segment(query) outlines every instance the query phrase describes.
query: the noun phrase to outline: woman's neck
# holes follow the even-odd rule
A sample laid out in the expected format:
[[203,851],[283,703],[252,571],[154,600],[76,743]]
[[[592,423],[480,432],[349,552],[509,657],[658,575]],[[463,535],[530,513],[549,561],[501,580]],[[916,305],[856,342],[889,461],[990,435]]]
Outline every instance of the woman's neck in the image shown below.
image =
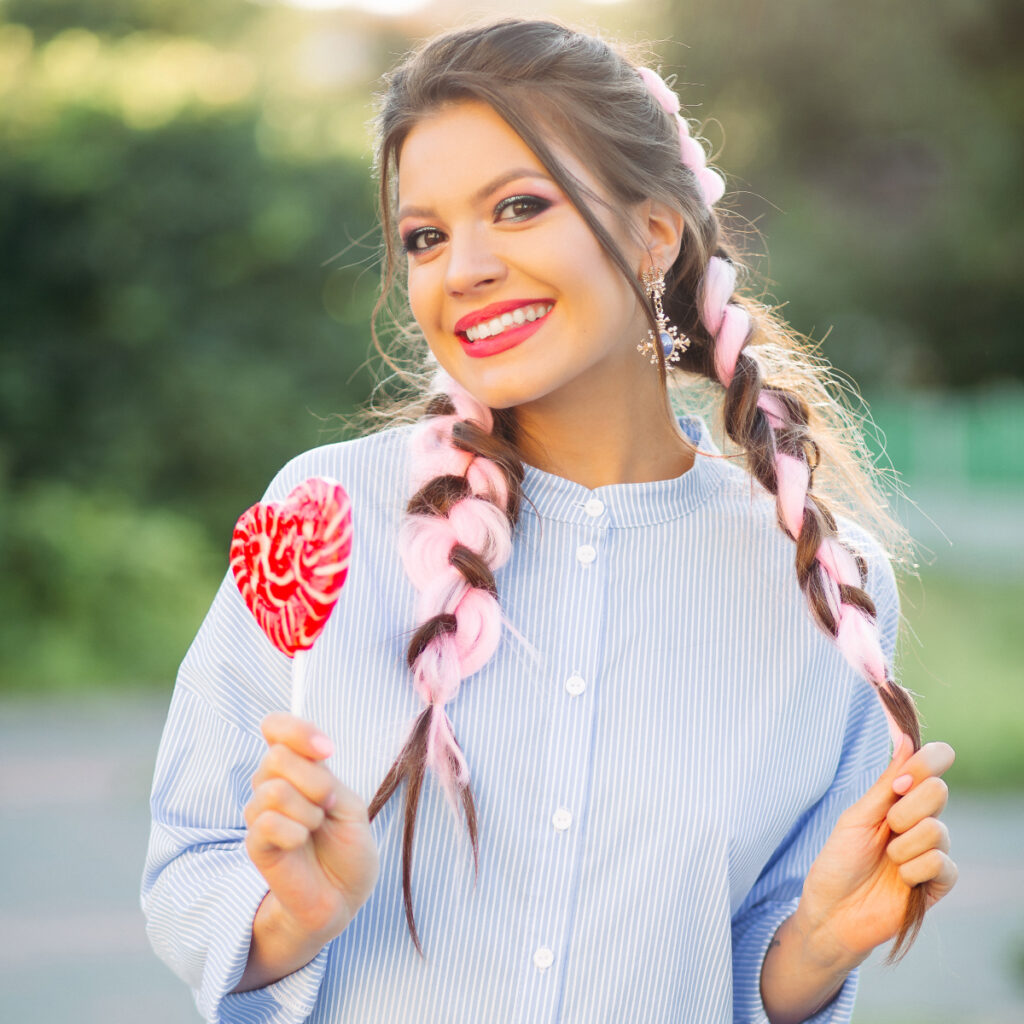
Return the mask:
[[577,396],[563,393],[516,408],[520,448],[527,463],[538,469],[576,482],[590,489],[612,484],[645,482],[676,478],[693,467],[694,452],[678,425],[663,387],[652,369],[652,386],[628,389],[613,385],[601,393],[594,387]]

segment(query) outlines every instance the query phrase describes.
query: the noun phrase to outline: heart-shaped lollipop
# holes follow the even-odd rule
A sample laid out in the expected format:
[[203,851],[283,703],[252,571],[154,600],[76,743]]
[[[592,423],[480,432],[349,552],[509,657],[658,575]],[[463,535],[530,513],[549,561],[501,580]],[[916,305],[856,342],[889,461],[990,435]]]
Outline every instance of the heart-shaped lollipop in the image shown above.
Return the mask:
[[302,704],[302,653],[312,647],[324,627],[347,576],[352,544],[351,503],[343,487],[335,481],[317,477],[306,481],[290,493],[282,503],[255,504],[240,517],[233,533],[229,563],[241,594],[260,627],[277,648],[295,660],[293,682],[293,713]]

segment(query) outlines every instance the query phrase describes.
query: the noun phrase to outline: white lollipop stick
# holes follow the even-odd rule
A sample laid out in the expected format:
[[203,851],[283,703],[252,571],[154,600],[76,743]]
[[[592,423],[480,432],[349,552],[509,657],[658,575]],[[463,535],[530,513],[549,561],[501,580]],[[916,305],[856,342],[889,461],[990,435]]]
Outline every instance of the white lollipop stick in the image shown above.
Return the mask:
[[306,662],[306,650],[297,650],[292,659],[292,672],[290,712],[293,716],[302,717],[305,702]]

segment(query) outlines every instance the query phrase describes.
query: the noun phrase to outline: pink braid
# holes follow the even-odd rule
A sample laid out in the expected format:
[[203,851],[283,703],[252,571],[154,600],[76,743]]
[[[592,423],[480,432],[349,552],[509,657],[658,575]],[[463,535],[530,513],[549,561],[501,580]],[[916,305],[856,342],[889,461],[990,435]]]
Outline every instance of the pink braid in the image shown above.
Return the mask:
[[[876,621],[862,606],[843,600],[843,588],[861,587],[861,575],[853,556],[835,537],[822,540],[815,556],[825,597],[835,622],[834,640],[849,664],[875,686],[882,702],[894,745],[904,731],[893,715],[890,702],[882,694],[892,694],[892,678],[882,651]],[[741,306],[730,302],[736,284],[736,272],[731,263],[717,256],[711,258],[704,280],[701,313],[703,321],[714,340],[714,366],[719,380],[727,389],[733,380],[740,354],[748,340],[752,326],[750,316]],[[803,452],[783,451],[776,445],[774,452],[777,509],[781,524],[794,540],[800,539],[809,505],[811,472]],[[777,396],[762,389],[756,402],[774,432],[784,429],[790,420],[783,403]]]
[[656,72],[649,68],[639,68],[638,72],[652,96],[664,111],[675,118],[680,144],[681,162],[694,173],[706,206],[710,210],[721,198],[725,191],[725,182],[720,174],[707,166],[705,151],[699,142],[691,136],[688,123],[681,115],[681,105],[678,96]]
[[421,623],[438,614],[454,614],[457,625],[454,634],[441,634],[431,641],[413,662],[412,670],[417,694],[432,707],[432,723],[427,742],[427,761],[434,767],[447,764],[447,754],[461,766],[458,774],[439,772],[450,804],[457,809],[457,788],[468,784],[468,771],[443,707],[457,695],[462,679],[479,670],[492,657],[500,638],[502,613],[492,593],[470,586],[450,561],[451,550],[458,544],[479,554],[493,572],[504,565],[511,553],[511,528],[504,509],[508,491],[504,476],[492,462],[453,446],[452,427],[461,420],[473,420],[489,431],[493,426],[492,412],[442,371],[435,376],[434,388],[447,395],[455,409],[455,415],[433,417],[420,426],[413,439],[411,473],[414,490],[438,475],[464,476],[471,493],[451,507],[446,517],[409,515],[400,536],[399,549],[407,574],[420,594],[416,615]]
[[405,829],[403,836],[403,894],[408,925],[416,948],[421,951],[412,908],[410,861],[417,806],[425,772],[433,770],[454,813],[464,811],[475,859],[478,851],[475,807],[470,787],[470,772],[445,708],[458,694],[462,681],[482,668],[495,653],[502,635],[502,615],[494,590],[493,573],[506,563],[511,553],[514,512],[510,513],[510,487],[521,475],[468,448],[486,446],[480,432],[493,433],[493,413],[441,370],[433,383],[448,407],[441,414],[430,416],[414,428],[411,440],[410,476],[415,494],[399,535],[399,553],[408,577],[417,591],[415,613],[418,626],[409,655],[413,686],[424,706],[412,725],[399,755],[369,806],[371,821],[402,782],[406,780]]

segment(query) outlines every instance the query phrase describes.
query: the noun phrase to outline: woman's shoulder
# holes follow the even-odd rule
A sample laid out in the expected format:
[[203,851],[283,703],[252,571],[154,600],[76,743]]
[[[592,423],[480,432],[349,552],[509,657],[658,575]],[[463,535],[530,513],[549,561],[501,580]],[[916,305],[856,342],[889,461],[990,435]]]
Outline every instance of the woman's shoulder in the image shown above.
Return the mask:
[[402,502],[406,496],[409,425],[404,424],[359,437],[323,445],[298,454],[280,469],[267,488],[265,501],[280,501],[304,481],[317,476],[336,480],[344,486],[354,504],[379,504],[382,500]]

